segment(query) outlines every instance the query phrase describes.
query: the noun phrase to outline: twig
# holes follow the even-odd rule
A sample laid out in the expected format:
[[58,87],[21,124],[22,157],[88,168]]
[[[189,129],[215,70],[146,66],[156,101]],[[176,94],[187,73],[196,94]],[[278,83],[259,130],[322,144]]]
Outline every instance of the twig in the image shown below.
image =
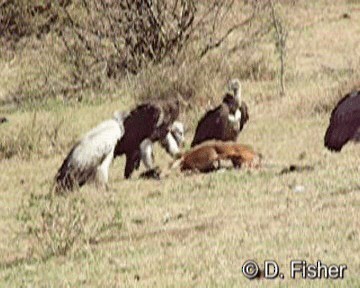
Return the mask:
[[273,27],[275,28],[275,33],[276,47],[278,54],[279,52],[280,68],[280,92],[281,96],[285,96],[285,69],[286,47],[286,42],[288,33],[287,32],[281,20],[277,15],[273,1],[274,0],[269,0],[269,2],[271,9],[271,15],[273,23]]

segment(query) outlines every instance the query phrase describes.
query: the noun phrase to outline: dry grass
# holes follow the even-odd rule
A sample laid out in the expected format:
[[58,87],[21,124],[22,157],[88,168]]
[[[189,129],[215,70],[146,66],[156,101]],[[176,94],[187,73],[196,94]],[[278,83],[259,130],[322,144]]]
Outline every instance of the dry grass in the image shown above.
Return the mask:
[[[284,6],[289,27],[288,50],[287,95],[281,98],[276,84],[276,60],[270,40],[263,40],[256,55],[247,60],[258,68],[247,69],[242,59],[249,52],[231,54],[230,59],[224,55],[234,38],[213,53],[202,63],[195,65],[196,71],[191,73],[191,67],[176,71],[151,68],[136,77],[130,77],[119,84],[120,90],[112,90],[111,97],[99,103],[65,103],[55,100],[45,105],[21,109],[5,105],[0,110],[11,121],[0,126],[0,256],[0,286],[61,286],[212,287],[275,286],[326,287],[356,287],[360,285],[360,261],[358,255],[360,249],[359,218],[360,199],[359,166],[359,146],[350,143],[340,154],[329,153],[323,146],[323,136],[328,123],[329,111],[342,94],[359,81],[358,67],[360,52],[357,37],[360,12],[358,1],[339,1],[301,1],[294,7]],[[250,120],[239,140],[252,145],[264,155],[264,167],[258,171],[227,171],[203,175],[184,176],[175,170],[163,181],[138,180],[138,172],[129,182],[122,179],[124,159],[116,160],[110,171],[110,192],[98,191],[92,186],[85,187],[68,197],[46,197],[51,189],[53,177],[67,151],[80,135],[100,121],[109,117],[115,109],[129,109],[140,98],[144,99],[147,90],[156,93],[175,87],[191,88],[195,100],[182,117],[189,129],[187,141],[190,143],[196,121],[205,110],[219,101],[228,77],[246,75],[245,71],[256,71],[260,67],[266,71],[259,76],[243,77],[243,97],[250,107]],[[328,264],[348,264],[344,280],[289,280],[289,264],[291,259],[303,259],[309,262],[321,261]],[[286,280],[257,280],[250,282],[243,277],[241,267],[247,258],[261,262],[268,259],[276,259],[285,274]],[[0,66],[9,68],[0,70],[0,94],[15,87],[20,62],[15,59],[13,63],[0,62]],[[313,166],[315,170],[279,175],[279,171],[292,164]],[[156,147],[156,161],[165,169],[171,160],[160,148]],[[38,228],[45,223],[47,228],[36,237],[24,228]],[[304,192],[296,193],[294,188],[299,185],[304,186]],[[66,238],[70,244],[66,251],[62,250]],[[148,90],[140,85],[141,81],[149,85]],[[349,13],[350,19],[341,18],[344,13]],[[72,218],[79,220],[74,225]]]

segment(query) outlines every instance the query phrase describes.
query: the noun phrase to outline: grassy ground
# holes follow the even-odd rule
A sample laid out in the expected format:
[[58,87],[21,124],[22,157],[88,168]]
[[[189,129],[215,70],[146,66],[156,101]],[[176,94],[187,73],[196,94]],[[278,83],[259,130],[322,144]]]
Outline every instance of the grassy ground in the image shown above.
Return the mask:
[[[134,101],[124,97],[91,104],[62,105],[55,100],[35,110],[1,107],[1,111],[11,120],[0,127],[0,134],[6,146],[9,159],[0,160],[0,286],[92,286],[187,287],[191,286],[210,287],[274,286],[327,287],[356,287],[360,285],[359,233],[360,217],[359,147],[351,143],[339,154],[332,154],[323,148],[323,137],[329,120],[329,109],[339,96],[338,91],[357,80],[360,51],[358,38],[360,9],[359,1],[301,1],[298,5],[285,11],[290,31],[289,38],[287,96],[278,98],[276,79],[243,82],[243,97],[250,107],[250,121],[238,141],[251,144],[264,155],[264,167],[258,171],[233,170],[203,175],[186,176],[175,171],[161,181],[137,180],[138,172],[129,182],[122,179],[124,159],[114,161],[110,173],[110,191],[97,191],[94,187],[88,186],[68,197],[57,197],[49,200],[45,196],[51,188],[52,180],[66,153],[77,137],[100,121],[109,117],[115,109],[126,109],[134,106]],[[327,264],[348,264],[344,280],[289,280],[289,265],[291,259],[303,259],[312,264],[319,260]],[[257,280],[250,282],[242,275],[241,266],[249,258],[261,263],[268,259],[276,259],[285,275],[285,280]],[[15,63],[1,63],[0,81],[2,89],[0,95],[13,86],[20,69]],[[188,127],[187,142],[191,141],[195,123],[203,109],[193,110],[183,117]],[[279,171],[291,164],[310,165],[315,170],[279,175]],[[171,160],[160,148],[156,147],[156,161],[165,169]],[[76,239],[65,254],[56,249],[72,239]],[[214,83],[214,94],[207,97],[218,99],[223,91]],[[41,228],[35,236],[28,229]],[[304,186],[303,192],[295,192],[298,186]],[[350,19],[341,17],[345,13],[349,13]]]

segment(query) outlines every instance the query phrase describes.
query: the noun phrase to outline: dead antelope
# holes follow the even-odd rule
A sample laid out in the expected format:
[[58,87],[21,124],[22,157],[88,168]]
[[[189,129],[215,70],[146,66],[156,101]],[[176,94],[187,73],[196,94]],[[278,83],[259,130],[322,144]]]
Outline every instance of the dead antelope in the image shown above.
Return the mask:
[[255,168],[260,167],[262,156],[254,151],[250,146],[233,142],[209,141],[195,147],[182,155],[178,160],[173,163],[172,167],[180,166],[181,171],[188,170],[203,172],[209,172],[221,167],[220,166],[220,160],[231,160],[233,167],[238,168],[245,166],[251,168]]

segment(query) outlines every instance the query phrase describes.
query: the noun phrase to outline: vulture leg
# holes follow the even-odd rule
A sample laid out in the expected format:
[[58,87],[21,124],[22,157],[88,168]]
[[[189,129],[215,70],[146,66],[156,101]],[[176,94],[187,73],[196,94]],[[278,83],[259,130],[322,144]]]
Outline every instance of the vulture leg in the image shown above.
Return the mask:
[[124,175],[126,179],[129,179],[133,171],[139,167],[140,163],[140,154],[139,150],[134,150],[136,151],[131,151],[131,152],[126,154],[126,160],[125,171]]
[[113,151],[111,151],[106,157],[101,164],[97,169],[97,184],[99,184],[101,186],[106,186],[106,185],[108,182],[109,168],[113,158]]
[[146,172],[142,173],[141,177],[157,179],[159,180],[160,178],[160,172],[158,167],[154,167],[153,160],[153,151],[152,146],[153,142],[149,139],[144,139],[140,146],[141,156],[141,158],[147,170]]
[[150,170],[153,169],[153,157],[152,142],[148,139],[144,139],[146,140],[143,140],[140,146],[141,156],[141,158],[146,168],[146,169]]

